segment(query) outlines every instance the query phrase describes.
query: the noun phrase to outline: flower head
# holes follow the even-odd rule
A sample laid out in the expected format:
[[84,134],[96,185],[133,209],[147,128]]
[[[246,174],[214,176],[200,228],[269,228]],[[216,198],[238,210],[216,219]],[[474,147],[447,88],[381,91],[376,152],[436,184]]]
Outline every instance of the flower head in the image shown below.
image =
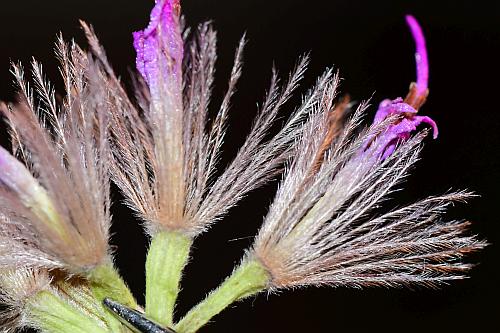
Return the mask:
[[[312,285],[352,286],[357,287],[376,285],[397,286],[419,283],[433,286],[448,280],[459,279],[470,266],[459,261],[464,254],[485,247],[484,242],[463,234],[469,223],[462,221],[444,221],[441,216],[449,205],[457,201],[464,201],[470,197],[470,193],[458,192],[428,198],[407,206],[384,213],[377,213],[376,209],[407,175],[410,167],[417,161],[425,131],[412,135],[420,123],[431,124],[436,138],[438,129],[430,118],[415,115],[427,95],[427,60],[423,36],[415,19],[408,17],[417,45],[418,78],[407,99],[386,100],[381,103],[372,126],[356,135],[363,104],[334,139],[329,138],[331,124],[325,120],[331,118],[328,114],[337,110],[329,103],[321,104],[305,126],[304,134],[290,162],[274,201],[252,248],[247,255],[247,260],[258,260],[270,274],[269,288],[273,289]],[[331,86],[322,93],[331,101],[335,95],[335,86]],[[321,162],[318,167],[318,154]]]
[[[299,124],[315,104],[318,98],[316,91],[311,93],[277,135],[269,140],[266,135],[277,116],[279,110],[288,99],[301,79],[308,60],[303,57],[284,86],[280,90],[278,76],[274,71],[269,91],[247,139],[232,162],[217,179],[213,178],[224,137],[227,115],[241,70],[242,51],[244,44],[243,39],[237,50],[228,88],[215,119],[211,122],[206,118],[210,102],[216,56],[216,35],[209,23],[201,24],[192,38],[183,40],[179,14],[179,1],[169,0],[158,0],[152,11],[150,24],[145,30],[134,33],[134,45],[137,52],[137,68],[145,82],[138,83],[137,90],[139,108],[130,100],[119,86],[111,90],[115,95],[110,102],[115,104],[111,129],[115,161],[112,172],[115,181],[123,192],[129,204],[145,222],[151,235],[161,230],[175,231],[192,236],[199,234],[220,218],[247,193],[275,175],[278,168],[291,152],[291,147],[301,130]],[[106,63],[97,43],[91,42],[95,53]],[[330,80],[332,73],[328,71],[318,84],[323,85]],[[108,75],[115,77],[111,70]]]
[[391,121],[375,125],[353,140],[346,140],[345,135],[351,135],[357,119],[356,115],[347,126],[345,131],[328,151],[319,170],[311,176],[309,172],[314,166],[312,161],[322,142],[314,138],[320,128],[324,136],[326,126],[321,124],[321,117],[317,117],[309,135],[305,136],[299,148],[302,153],[292,160],[262,227],[248,256],[261,262],[271,275],[268,287],[272,290],[312,285],[325,285],[358,287],[378,285],[391,286],[407,285],[416,283],[433,286],[448,280],[459,279],[470,266],[459,261],[464,254],[481,248],[485,245],[472,236],[462,235],[469,223],[461,221],[445,221],[440,218],[447,207],[456,201],[463,201],[470,197],[469,193],[459,192],[428,198],[405,207],[382,213],[375,211],[380,204],[406,176],[409,169],[418,158],[420,141],[425,137],[422,133],[410,138],[396,147],[392,154],[383,159],[377,152],[386,144],[375,141],[373,150],[359,154],[364,142],[389,126]]
[[55,268],[62,268],[71,273],[80,273],[109,261],[108,230],[110,223],[107,166],[108,154],[106,115],[97,112],[100,95],[95,85],[87,84],[96,73],[91,71],[88,57],[76,46],[70,48],[60,39],[58,50],[67,91],[64,103],[60,106],[56,105],[53,88],[44,78],[41,65],[33,61],[33,75],[36,85],[36,95],[39,99],[35,102],[31,91],[24,81],[24,74],[21,66],[15,66],[13,71],[20,89],[19,103],[0,107],[11,127],[14,155],[18,156],[19,160],[0,147],[0,263],[5,267],[17,268],[21,266]]

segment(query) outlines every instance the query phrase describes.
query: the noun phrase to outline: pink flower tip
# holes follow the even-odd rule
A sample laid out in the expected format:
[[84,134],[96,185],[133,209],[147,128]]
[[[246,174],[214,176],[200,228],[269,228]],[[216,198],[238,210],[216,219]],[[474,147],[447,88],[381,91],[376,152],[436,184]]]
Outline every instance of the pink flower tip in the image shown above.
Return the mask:
[[416,46],[416,50],[415,54],[417,71],[417,91],[418,95],[425,95],[428,87],[429,67],[425,38],[421,27],[417,20],[411,15],[406,15],[406,21],[411,31]]
[[160,81],[176,81],[180,80],[183,54],[183,42],[181,34],[180,19],[180,0],[156,0],[155,5],[150,14],[150,22],[144,30],[133,33],[133,44],[137,54],[136,61],[136,67],[153,91],[157,90]]

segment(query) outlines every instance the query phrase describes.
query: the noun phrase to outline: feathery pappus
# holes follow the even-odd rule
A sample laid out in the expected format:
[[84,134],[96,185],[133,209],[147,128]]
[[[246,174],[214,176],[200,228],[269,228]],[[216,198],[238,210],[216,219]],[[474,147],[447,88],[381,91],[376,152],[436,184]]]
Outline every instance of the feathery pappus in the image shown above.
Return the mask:
[[[111,221],[110,208],[108,163],[110,156],[108,133],[108,115],[103,104],[105,91],[101,90],[102,71],[85,52],[75,44],[66,44],[60,36],[57,45],[57,56],[60,61],[66,92],[62,103],[57,103],[54,89],[44,76],[41,65],[33,59],[32,68],[34,90],[25,80],[22,65],[13,65],[13,73],[19,92],[18,102],[11,104],[2,104],[0,108],[9,124],[13,154],[0,147],[0,260],[2,280],[2,299],[9,309],[23,309],[27,312],[16,317],[32,319],[15,321],[7,320],[1,325],[8,330],[11,323],[29,324],[44,331],[50,331],[54,321],[48,309],[58,306],[58,302],[69,307],[69,313],[78,314],[82,308],[78,302],[60,297],[62,289],[69,279],[82,279],[75,288],[85,290],[91,288],[96,299],[102,298],[102,288],[107,295],[113,289],[122,295],[117,297],[127,304],[136,304],[132,296],[114,268],[112,255],[108,242]],[[42,315],[38,316],[40,309],[45,309]]]
[[[114,71],[92,27],[82,22],[90,51],[58,38],[57,51],[66,94],[59,100],[37,61],[33,61],[34,90],[26,81],[22,65],[12,66],[19,93],[18,102],[0,105],[10,127],[13,153],[0,147],[0,302],[6,305],[0,316],[0,328],[8,332],[30,326],[43,332],[161,332],[195,333],[231,303],[260,292],[311,286],[355,287],[420,285],[434,287],[448,281],[464,278],[471,265],[463,260],[466,254],[482,249],[487,243],[467,233],[468,221],[446,219],[443,214],[454,202],[465,202],[474,195],[464,190],[432,196],[403,207],[382,211],[380,206],[402,183],[419,157],[423,141],[431,130],[435,139],[439,129],[432,118],[419,114],[428,96],[429,64],[423,31],[414,16],[405,17],[416,44],[417,76],[406,97],[382,100],[371,124],[365,125],[368,103],[354,103],[339,94],[339,73],[327,68],[274,135],[281,109],[291,98],[305,74],[310,58],[302,57],[282,85],[276,69],[248,136],[230,163],[221,170],[219,158],[223,146],[232,99],[242,72],[244,36],[237,47],[226,93],[213,119],[209,116],[217,55],[215,31],[210,23],[202,23],[193,31],[184,27],[180,0],[155,0],[148,27],[133,34],[137,71],[132,89],[126,89]],[[181,319],[173,317],[185,265],[189,262],[191,245],[201,233],[206,232],[251,191],[281,175],[280,185],[253,243],[229,277]],[[108,238],[111,223],[109,179],[116,184],[139,219],[151,241],[146,261],[146,291],[144,308],[139,306],[114,266]]]

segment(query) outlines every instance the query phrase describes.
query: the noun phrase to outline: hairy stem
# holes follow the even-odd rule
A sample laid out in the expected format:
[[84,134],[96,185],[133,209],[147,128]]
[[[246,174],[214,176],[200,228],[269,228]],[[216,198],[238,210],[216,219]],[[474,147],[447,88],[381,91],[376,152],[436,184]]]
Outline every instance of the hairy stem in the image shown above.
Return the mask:
[[192,242],[191,238],[185,235],[175,232],[164,231],[155,235],[152,240],[148,253],[146,263],[146,314],[153,320],[163,325],[170,327],[173,325],[173,317],[176,300],[180,289],[180,281],[183,270],[189,258],[189,253]]
[[137,304],[131,292],[119,274],[110,262],[109,264],[100,265],[90,271],[88,278],[92,291],[100,303],[106,296],[120,303],[133,308],[137,308]]
[[109,333],[104,323],[91,316],[89,316],[68,303],[54,293],[49,291],[42,291],[31,298],[27,305],[30,320],[43,331],[55,333],[86,333],[90,332],[97,333]]
[[216,289],[211,292],[204,300],[189,311],[186,315],[175,327],[177,333],[193,333],[206,324],[211,318],[219,313],[230,304],[234,302],[255,294],[265,289],[271,277],[261,263],[255,260],[244,260],[222,284]]

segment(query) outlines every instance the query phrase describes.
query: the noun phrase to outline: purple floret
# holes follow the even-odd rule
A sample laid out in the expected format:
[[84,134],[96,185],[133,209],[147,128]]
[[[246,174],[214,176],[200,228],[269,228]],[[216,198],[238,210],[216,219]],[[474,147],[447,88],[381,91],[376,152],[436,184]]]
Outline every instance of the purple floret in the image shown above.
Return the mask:
[[387,99],[381,102],[374,119],[374,124],[380,123],[388,117],[396,115],[401,117],[395,123],[388,125],[387,129],[377,137],[377,156],[381,156],[384,159],[391,155],[399,142],[409,139],[412,132],[416,130],[418,126],[424,123],[432,127],[434,140],[438,135],[438,129],[436,124],[429,116],[418,116],[417,112],[420,106],[424,103],[428,93],[428,75],[429,69],[425,39],[421,27],[413,16],[407,15],[406,20],[411,30],[416,46],[416,54],[417,80],[416,84],[411,87],[410,92],[406,99],[398,98],[394,100]]
[[146,29],[133,33],[134,43],[134,47],[137,53],[136,66],[149,86],[153,95],[159,88],[160,81],[173,82],[180,83],[182,73],[183,45],[179,20],[179,15],[180,7],[179,0],[156,0],[156,4],[151,13],[149,26]]

